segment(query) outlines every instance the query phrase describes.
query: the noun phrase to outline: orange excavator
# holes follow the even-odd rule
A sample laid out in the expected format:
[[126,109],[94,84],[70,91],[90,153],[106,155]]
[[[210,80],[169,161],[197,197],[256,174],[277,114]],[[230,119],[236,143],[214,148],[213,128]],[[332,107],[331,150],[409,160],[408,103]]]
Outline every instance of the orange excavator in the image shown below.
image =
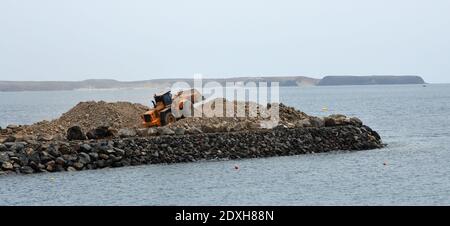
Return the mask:
[[[193,105],[203,99],[203,97],[196,89],[190,89],[192,90],[180,91],[176,95],[172,96],[171,91],[166,92],[154,95],[153,108],[143,114],[141,117],[143,121],[143,127],[151,127],[164,126],[172,123],[184,117],[179,113],[188,108],[193,112]],[[172,111],[175,110],[175,112]]]

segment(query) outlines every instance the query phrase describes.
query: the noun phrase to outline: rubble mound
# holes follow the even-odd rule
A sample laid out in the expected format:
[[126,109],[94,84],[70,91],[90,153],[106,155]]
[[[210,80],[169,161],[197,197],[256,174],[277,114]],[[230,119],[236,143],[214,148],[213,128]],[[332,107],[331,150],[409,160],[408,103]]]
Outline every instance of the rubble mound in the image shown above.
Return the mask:
[[[113,102],[115,103],[88,101],[90,102],[81,102],[57,119],[50,121],[41,121],[32,125],[16,126],[10,126],[6,129],[1,131],[0,142],[14,142],[36,140],[40,141],[61,140],[74,140],[110,138],[114,137],[147,136],[166,134],[153,128],[142,128],[142,122],[141,115],[149,109],[144,105],[127,102]],[[268,122],[274,118],[266,118],[271,114],[262,115],[274,107],[269,105],[264,107],[253,102],[228,101],[224,99],[210,101],[196,106],[194,111],[202,110],[203,117],[190,117],[182,118],[164,128],[176,134],[193,134],[204,133],[235,132],[271,128],[260,122]],[[277,127],[290,128],[318,127],[348,125],[362,125],[361,120],[354,118],[350,119],[342,115],[334,115],[323,119],[316,117],[310,116],[294,108],[280,103],[278,107],[279,115]],[[222,117],[214,116],[213,112],[219,102],[223,100],[223,108]],[[244,111],[243,115],[237,111]]]
[[93,101],[86,102],[81,102],[57,119],[50,121],[42,121],[29,126],[24,126],[22,130],[18,132],[18,134],[27,135],[33,135],[38,136],[43,134],[53,136],[61,136],[65,137],[67,129],[75,125],[80,127],[85,132],[98,127],[105,126],[118,130],[122,128],[130,128],[139,126],[141,123],[140,115],[144,112],[148,110],[148,107],[140,104],[135,104],[128,102],[119,102],[109,103],[102,101],[97,102]]
[[[271,120],[268,117],[271,106],[263,107],[253,102],[241,102],[237,101],[231,102],[223,99],[223,113],[221,117],[211,117],[215,108],[215,100],[208,102],[200,106],[196,106],[196,111],[203,108],[203,117],[190,117],[179,120],[168,126],[170,129],[181,128],[188,130],[195,128],[201,129],[204,132],[225,132],[247,130],[252,130],[261,129],[261,121]],[[279,124],[288,127],[292,128],[300,124],[298,123],[305,120],[309,121],[311,117],[305,113],[295,109],[295,108],[287,106],[280,102],[279,107]],[[237,109],[240,107],[244,107],[243,113],[239,114]],[[262,113],[267,113],[265,117],[261,116]],[[235,117],[225,117],[223,116],[233,115]],[[234,106],[231,108],[227,108],[227,106]],[[237,117],[243,115],[243,117]]]

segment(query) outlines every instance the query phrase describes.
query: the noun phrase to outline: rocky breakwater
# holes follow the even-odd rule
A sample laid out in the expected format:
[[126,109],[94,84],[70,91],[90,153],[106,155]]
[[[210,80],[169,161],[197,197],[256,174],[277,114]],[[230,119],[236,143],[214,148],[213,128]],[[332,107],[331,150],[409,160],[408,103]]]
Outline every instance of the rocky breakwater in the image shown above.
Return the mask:
[[[344,150],[353,151],[381,148],[383,145],[380,137],[375,131],[364,125],[360,120],[339,115],[334,115],[324,119],[318,118],[312,118],[308,121],[291,128],[282,125],[273,129],[266,129],[205,133],[198,130],[189,134],[180,127],[173,130],[168,128],[152,129],[141,129],[137,131],[121,131],[122,137],[115,136],[108,139],[75,140],[71,141],[65,140],[8,142],[0,144],[0,174],[21,173],[27,174],[43,172],[49,172],[72,171],[147,164],[170,163],[190,162],[202,160],[251,158],[278,156],[283,156]],[[85,139],[77,131],[71,131]]]

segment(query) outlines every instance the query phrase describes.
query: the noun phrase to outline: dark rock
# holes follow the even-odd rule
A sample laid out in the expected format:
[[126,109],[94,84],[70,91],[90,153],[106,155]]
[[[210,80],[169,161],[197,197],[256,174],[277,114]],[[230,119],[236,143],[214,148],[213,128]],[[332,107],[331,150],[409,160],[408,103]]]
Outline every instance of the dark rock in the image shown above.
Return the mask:
[[41,159],[40,161],[40,154],[38,152],[34,151],[32,151],[29,155],[29,160],[34,162],[36,163],[40,163]]
[[0,152],[4,152],[8,151],[8,147],[7,149],[6,145],[2,144],[0,144]]
[[102,126],[95,129],[89,131],[86,135],[89,139],[102,139],[114,137],[114,134],[110,128],[106,126]]
[[334,118],[329,117],[325,117],[324,122],[325,122],[325,126],[327,127],[331,127],[336,126],[336,122]]
[[359,126],[363,126],[363,124],[362,120],[358,119],[360,118],[352,117],[354,118],[350,118],[350,121],[352,125]]
[[83,132],[80,126],[71,126],[67,131],[67,140],[85,140],[86,138],[86,137]]
[[97,160],[99,157],[98,153],[94,152],[90,152],[92,153],[89,153],[89,155],[93,160]]
[[80,150],[81,152],[85,152],[87,153],[91,152],[92,148],[89,144],[83,144],[81,145],[80,146]]
[[79,155],[79,162],[83,164],[87,164],[91,162],[91,159],[89,154],[82,152]]
[[20,168],[20,172],[26,174],[30,174],[34,173],[34,169],[29,166],[23,166]]
[[0,165],[5,162],[11,161],[10,160],[9,155],[5,152],[0,152]]
[[60,157],[59,157],[57,158],[56,158],[55,162],[59,165],[65,165],[66,164],[66,160],[64,158]]
[[113,152],[119,156],[121,156],[125,155],[125,151],[121,149],[117,148],[112,149],[115,151]]
[[49,146],[48,149],[48,153],[54,157],[55,157],[55,158],[60,156],[62,155],[60,151],[59,151],[57,146]]

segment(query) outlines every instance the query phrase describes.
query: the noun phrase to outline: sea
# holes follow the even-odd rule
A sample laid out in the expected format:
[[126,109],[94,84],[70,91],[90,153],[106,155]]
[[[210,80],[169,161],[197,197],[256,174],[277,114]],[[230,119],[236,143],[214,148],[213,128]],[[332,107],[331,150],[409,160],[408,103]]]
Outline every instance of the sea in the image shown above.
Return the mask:
[[[280,89],[280,101],[312,115],[324,116],[337,113],[358,117],[367,125],[378,132],[387,146],[381,149],[355,152],[339,151],[332,153],[224,161],[202,161],[191,163],[147,165],[76,172],[48,173],[29,175],[14,175],[0,176],[0,205],[215,205],[267,205],[271,206],[292,205],[450,205],[450,84],[430,84],[426,85],[333,86],[327,87],[286,87]],[[30,124],[38,121],[55,119],[81,101],[95,100],[114,101],[129,101],[149,105],[155,89],[120,89],[116,90],[94,90],[31,92],[0,92],[0,126],[4,127],[9,124]],[[240,170],[234,169],[237,164]]]

